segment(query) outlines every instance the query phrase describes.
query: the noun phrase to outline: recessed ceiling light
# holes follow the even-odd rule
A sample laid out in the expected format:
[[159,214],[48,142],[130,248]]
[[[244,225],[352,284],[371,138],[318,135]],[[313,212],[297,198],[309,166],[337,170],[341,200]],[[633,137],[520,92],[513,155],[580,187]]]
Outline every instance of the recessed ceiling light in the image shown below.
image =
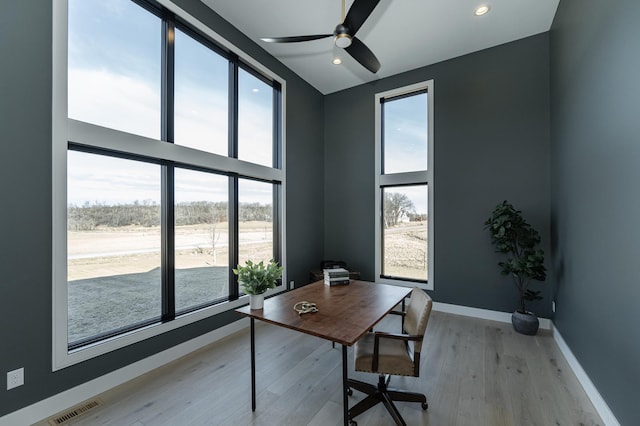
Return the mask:
[[476,16],[480,16],[484,15],[489,12],[489,8],[490,9],[488,5],[481,5],[474,12]]
[[340,65],[342,62],[341,58],[337,57],[333,59],[332,62],[335,65]]

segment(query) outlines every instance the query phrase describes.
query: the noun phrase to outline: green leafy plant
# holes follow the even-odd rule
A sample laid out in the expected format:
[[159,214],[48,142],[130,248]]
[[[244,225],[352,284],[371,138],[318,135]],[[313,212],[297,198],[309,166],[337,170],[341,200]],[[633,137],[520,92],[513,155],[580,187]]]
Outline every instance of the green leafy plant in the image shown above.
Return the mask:
[[521,211],[517,210],[506,200],[497,205],[491,216],[485,223],[485,229],[489,230],[492,242],[496,248],[496,252],[507,254],[506,260],[498,263],[503,275],[512,275],[520,297],[520,306],[518,310],[526,314],[525,301],[541,300],[540,291],[533,291],[528,288],[531,279],[541,281],[546,280],[546,270],[544,266],[544,251],[536,247],[540,242],[540,234],[524,220]]
[[276,287],[278,279],[280,279],[282,274],[283,268],[278,265],[274,260],[270,260],[266,266],[262,260],[257,264],[248,259],[243,266],[239,265],[233,271],[237,276],[242,290],[245,294],[256,295],[262,294],[268,290]]

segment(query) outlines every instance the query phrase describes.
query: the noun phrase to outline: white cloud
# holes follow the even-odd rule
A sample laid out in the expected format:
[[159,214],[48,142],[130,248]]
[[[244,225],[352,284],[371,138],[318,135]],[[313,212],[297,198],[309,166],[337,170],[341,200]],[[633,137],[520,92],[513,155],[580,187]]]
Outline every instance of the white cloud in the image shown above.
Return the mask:
[[146,200],[160,204],[160,166],[136,161],[96,155],[74,151],[68,151],[68,204],[77,205],[82,205],[86,202],[92,203],[121,204],[129,204],[137,201],[142,202]]
[[116,74],[103,70],[70,68],[68,72],[68,113],[71,118],[103,126],[160,140],[160,107],[161,103],[159,77],[156,83],[149,81]]

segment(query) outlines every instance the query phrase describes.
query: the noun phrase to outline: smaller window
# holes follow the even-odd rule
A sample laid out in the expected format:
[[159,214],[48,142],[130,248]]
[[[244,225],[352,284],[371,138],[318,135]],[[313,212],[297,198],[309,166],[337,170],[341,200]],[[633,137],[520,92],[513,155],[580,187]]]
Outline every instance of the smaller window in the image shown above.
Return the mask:
[[429,81],[382,93],[376,95],[376,174],[375,178],[376,206],[376,280],[384,283],[404,285],[409,281],[427,289],[433,289],[433,99],[433,82]]

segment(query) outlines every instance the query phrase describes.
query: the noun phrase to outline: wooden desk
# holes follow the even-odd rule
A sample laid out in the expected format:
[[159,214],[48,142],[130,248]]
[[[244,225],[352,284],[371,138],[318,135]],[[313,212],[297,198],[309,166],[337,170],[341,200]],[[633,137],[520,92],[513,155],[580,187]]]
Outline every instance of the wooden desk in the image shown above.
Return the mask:
[[[328,287],[321,281],[266,299],[262,310],[250,310],[249,306],[237,309],[238,313],[249,317],[251,321],[251,361],[252,411],[256,409],[255,380],[255,319],[291,329],[322,338],[342,345],[343,397],[344,425],[349,423],[347,385],[347,347],[353,345],[411,292],[410,288],[352,280],[349,285]],[[292,309],[296,303],[302,301],[317,303],[318,312],[300,315]]]

